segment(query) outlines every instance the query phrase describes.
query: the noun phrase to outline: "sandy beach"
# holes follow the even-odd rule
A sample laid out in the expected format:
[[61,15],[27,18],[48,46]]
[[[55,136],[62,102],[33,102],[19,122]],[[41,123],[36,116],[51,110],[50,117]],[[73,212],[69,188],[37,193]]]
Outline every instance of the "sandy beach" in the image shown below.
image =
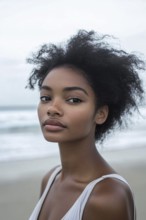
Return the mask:
[[[39,197],[41,180],[43,176],[49,169],[58,164],[60,164],[59,156],[54,156],[46,158],[29,160],[7,162],[1,162],[0,165],[0,220],[27,220],[29,217]],[[102,154],[117,171],[127,179],[134,193],[135,200],[137,211],[137,220],[145,220],[146,216],[146,207],[145,209],[146,200],[146,146],[138,148],[130,149],[124,149],[117,151],[103,151]]]

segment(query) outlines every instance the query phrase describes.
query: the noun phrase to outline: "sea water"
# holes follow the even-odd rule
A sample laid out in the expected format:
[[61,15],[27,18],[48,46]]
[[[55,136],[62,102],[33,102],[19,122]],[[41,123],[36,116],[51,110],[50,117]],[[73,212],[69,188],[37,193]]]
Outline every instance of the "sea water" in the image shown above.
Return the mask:
[[[58,147],[56,143],[51,143],[44,140],[38,121],[37,112],[36,108],[32,107],[4,107],[0,109],[0,161],[18,160],[27,159],[37,158],[49,156],[59,153]],[[116,131],[106,139],[101,146],[105,150],[122,149],[131,147],[135,147],[146,146],[146,107],[140,108],[141,117],[136,114],[131,118],[132,123],[129,123],[129,128],[123,129],[124,130],[114,129],[118,131]]]

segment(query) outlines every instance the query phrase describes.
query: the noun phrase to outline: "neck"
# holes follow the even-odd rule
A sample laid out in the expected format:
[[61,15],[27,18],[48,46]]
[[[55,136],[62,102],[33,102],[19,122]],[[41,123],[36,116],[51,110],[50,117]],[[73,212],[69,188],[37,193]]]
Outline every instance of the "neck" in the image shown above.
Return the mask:
[[60,154],[61,161],[62,165],[62,177],[67,177],[72,176],[74,179],[82,181],[89,181],[90,179],[92,180],[94,175],[96,175],[97,176],[99,164],[101,164],[101,157],[96,148],[95,143],[94,141],[80,140],[82,141],[77,141],[70,144],[71,143],[65,143],[59,144]]

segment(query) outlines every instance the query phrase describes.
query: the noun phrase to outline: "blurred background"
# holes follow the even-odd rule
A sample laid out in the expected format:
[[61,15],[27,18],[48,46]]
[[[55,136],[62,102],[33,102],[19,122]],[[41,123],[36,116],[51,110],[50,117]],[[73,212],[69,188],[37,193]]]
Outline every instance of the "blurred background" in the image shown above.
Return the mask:
[[[0,112],[0,160],[7,160],[38,156],[55,153],[59,150],[55,147],[49,149],[47,144],[44,141],[40,132],[37,117],[36,107],[39,100],[38,90],[32,91],[25,88],[32,66],[26,63],[26,59],[43,44],[52,42],[54,43],[63,42],[80,29],[93,30],[99,33],[112,35],[118,39],[113,40],[113,44],[129,52],[136,52],[142,59],[146,60],[146,2],[143,0],[131,0],[127,1],[113,0],[104,0],[100,1],[96,0],[87,1],[79,0],[70,1],[64,0],[28,0],[24,1],[14,0],[0,0],[0,28],[1,32],[0,37]],[[140,135],[139,130],[142,131],[146,123],[143,123],[143,119],[134,115],[134,122],[136,121],[137,134]],[[129,145],[130,138],[135,144],[134,136],[128,133],[125,139]],[[146,73],[139,73],[142,80],[146,88]],[[141,132],[140,141],[146,141]],[[146,110],[142,107],[142,114],[146,116]],[[121,147],[125,147],[126,143],[120,142]],[[115,141],[111,144],[112,148]],[[38,134],[36,138],[36,131]]]
[[[79,29],[94,30],[99,33],[113,35],[116,39],[111,43],[128,52],[135,52],[144,60],[146,60],[146,0],[86,0],[76,0],[72,1],[68,0],[27,0],[23,1],[15,0],[0,0],[0,163],[1,181],[3,182],[11,177],[18,176],[23,173],[22,169],[18,171],[19,165],[26,173],[34,169],[30,167],[36,168],[36,162],[34,167],[31,163],[28,170],[28,163],[23,166],[21,162],[30,161],[36,159],[46,158],[47,155],[53,158],[58,154],[58,149],[56,144],[48,143],[43,139],[39,126],[37,115],[37,106],[39,99],[39,95],[37,90],[31,91],[25,88],[32,67],[26,63],[26,59],[44,43],[56,43],[65,41],[72,35],[76,33]],[[132,118],[132,123],[129,124],[129,128],[116,132],[107,139],[102,147],[102,151],[111,152],[118,149],[121,155],[121,150],[136,149],[132,153],[132,157],[140,160],[142,156],[146,160],[146,154],[138,154],[140,148],[143,149],[146,147],[146,106],[142,106],[140,109],[141,116],[135,113]],[[144,88],[146,88],[146,72],[139,72],[140,76],[143,82]],[[3,208],[8,201],[4,197],[0,197],[4,199],[0,203]],[[126,154],[127,162],[131,153]],[[141,209],[140,213],[141,217],[145,209]],[[117,161],[126,159],[118,157]],[[11,170],[8,169],[11,164]],[[15,215],[14,220],[17,220]]]

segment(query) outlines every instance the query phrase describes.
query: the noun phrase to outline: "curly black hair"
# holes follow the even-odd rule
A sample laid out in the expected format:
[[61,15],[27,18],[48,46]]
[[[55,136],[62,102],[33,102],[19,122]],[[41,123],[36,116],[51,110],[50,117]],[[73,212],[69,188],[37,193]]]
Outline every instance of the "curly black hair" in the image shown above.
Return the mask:
[[67,65],[80,69],[90,84],[97,98],[97,106],[109,105],[109,114],[105,123],[101,125],[96,125],[95,139],[102,141],[107,133],[108,133],[118,124],[119,128],[123,123],[123,116],[126,114],[131,115],[133,109],[138,109],[139,102],[142,101],[144,92],[142,87],[142,83],[138,75],[138,70],[145,70],[145,63],[134,54],[129,54],[122,50],[115,49],[108,43],[106,39],[111,37],[107,35],[99,35],[93,31],[80,30],[65,43],[56,45],[52,44],[46,44],[42,46],[38,52],[32,55],[32,57],[27,59],[27,62],[35,65],[28,80],[28,87],[32,90],[37,83],[40,89],[43,81],[49,72],[51,70],[56,67]]

